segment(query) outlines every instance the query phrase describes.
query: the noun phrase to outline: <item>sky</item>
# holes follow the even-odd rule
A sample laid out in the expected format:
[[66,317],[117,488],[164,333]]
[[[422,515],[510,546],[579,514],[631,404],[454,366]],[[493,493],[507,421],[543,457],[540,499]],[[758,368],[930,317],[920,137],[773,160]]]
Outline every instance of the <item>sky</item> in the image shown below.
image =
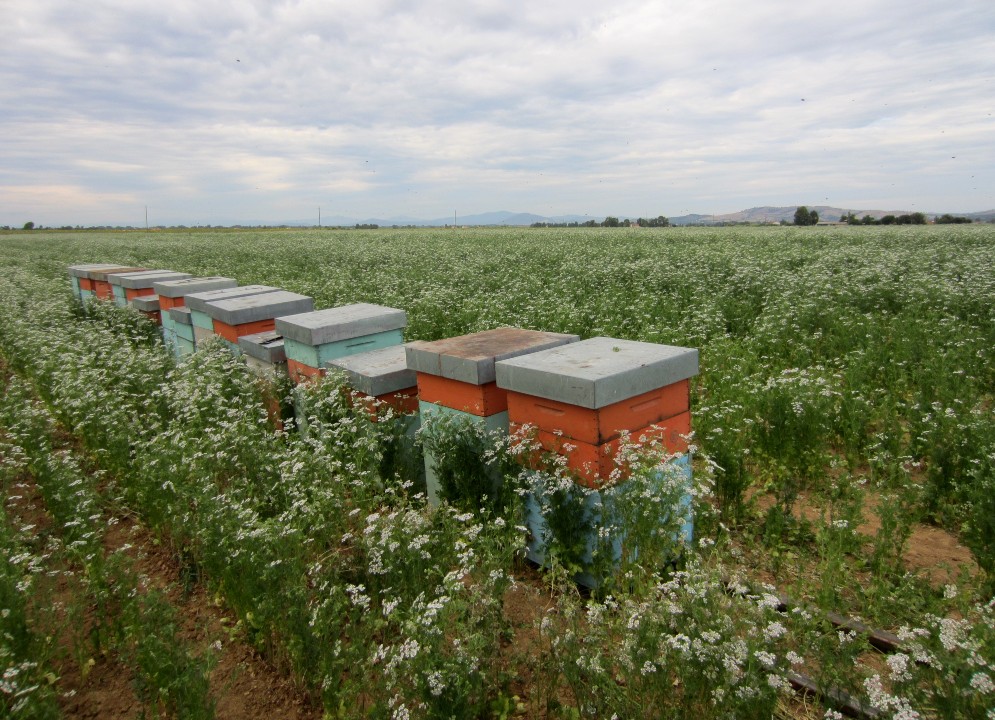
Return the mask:
[[995,208],[995,7],[993,0],[693,0],[531,0],[301,0],[296,2],[187,0],[0,0],[0,225],[144,225],[146,208],[150,224],[261,224],[342,218],[425,219],[503,210],[544,215],[643,216],[726,213],[756,206],[824,205],[851,208],[962,213]]

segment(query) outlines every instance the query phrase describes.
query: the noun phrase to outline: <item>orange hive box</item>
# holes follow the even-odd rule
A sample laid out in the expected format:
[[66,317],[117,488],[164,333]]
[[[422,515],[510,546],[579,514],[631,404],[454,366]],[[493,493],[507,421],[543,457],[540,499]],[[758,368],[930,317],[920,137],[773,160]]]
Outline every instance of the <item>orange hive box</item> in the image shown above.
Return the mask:
[[274,330],[275,324],[275,320],[271,318],[237,325],[230,325],[215,318],[213,321],[214,333],[234,344],[238,345],[238,338],[242,336],[261,333]]
[[418,395],[422,401],[437,404],[478,416],[486,417],[508,410],[507,394],[493,382],[478,385],[420,372],[417,375]]
[[508,391],[507,402],[510,422],[521,424],[530,423],[545,431],[562,433],[565,437],[596,445],[617,438],[621,432],[648,426],[689,411],[689,381],[685,379],[667,386],[655,389],[600,408],[587,408],[564,402]]
[[287,368],[288,374],[293,382],[298,384],[309,380],[316,377],[320,377],[325,374],[325,370],[320,368],[315,368],[292,359],[287,359]]
[[[623,480],[630,470],[624,464],[620,465],[615,461],[623,441],[621,437],[599,444],[588,443],[565,437],[543,430],[535,430],[535,437],[544,450],[566,457],[568,468],[576,472],[581,483],[588,487],[597,488],[610,478],[613,470],[618,466]],[[657,444],[668,454],[685,454],[688,449],[687,437],[691,431],[691,417],[688,411],[662,422],[629,433],[627,442],[644,446]],[[510,431],[514,434],[521,431],[522,423],[510,423]]]
[[698,372],[698,352],[693,349],[600,337],[496,363],[496,383],[508,392],[510,424],[515,428],[527,423],[538,427],[538,440],[545,449],[563,455],[584,484],[594,486],[610,477],[621,442],[620,433],[627,430],[634,441],[641,435],[658,440],[669,453],[686,453],[689,446],[683,436],[690,434],[689,379]]
[[495,384],[495,361],[510,358],[576,341],[578,336],[506,327],[431,342],[413,341],[405,346],[407,368],[416,371],[420,398],[423,402],[440,404],[446,407],[482,417],[489,417],[507,410],[506,392]]

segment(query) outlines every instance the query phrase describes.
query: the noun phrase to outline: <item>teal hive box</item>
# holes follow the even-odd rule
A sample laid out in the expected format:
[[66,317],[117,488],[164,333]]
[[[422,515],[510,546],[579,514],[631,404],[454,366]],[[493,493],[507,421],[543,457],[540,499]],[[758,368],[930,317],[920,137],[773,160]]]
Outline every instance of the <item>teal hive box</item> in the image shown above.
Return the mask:
[[185,307],[175,307],[166,311],[162,316],[169,316],[172,329],[169,339],[174,353],[179,360],[195,351],[195,347],[193,331],[189,309]]
[[174,348],[177,357],[182,358],[191,355],[195,352],[195,346],[192,340],[177,336]]
[[[673,492],[672,487],[678,487],[679,496],[674,511],[679,513],[683,521],[675,539],[675,548],[692,542],[694,529],[691,488],[692,478],[690,455],[684,454],[671,459],[648,480],[649,492],[656,490],[663,496]],[[552,502],[550,488],[555,485],[548,477],[538,473],[531,473],[531,489],[525,495],[526,526],[528,530],[527,557],[538,565],[547,565],[549,542],[553,539],[546,515]],[[598,526],[604,519],[612,503],[631,490],[626,482],[603,490],[587,490],[577,487],[577,492],[583,493],[583,506],[593,525],[585,541],[580,562],[589,568],[575,575],[573,580],[593,590],[601,585],[603,579],[589,570],[598,536]],[[622,557],[623,547],[629,538],[627,532],[622,529],[606,539],[607,549],[611,554],[610,562],[604,564],[608,568],[617,567]],[[634,558],[639,556],[639,547],[633,547]],[[667,518],[661,517],[661,525]]]
[[284,338],[287,358],[314,368],[323,368],[329,361],[392,346],[399,346],[403,341],[403,334],[401,330],[394,330],[367,336],[323,344],[319,346],[310,346],[286,337]]
[[[419,401],[420,424],[423,428],[431,427],[434,419],[444,418],[476,427],[489,435],[506,436],[508,432],[508,415],[506,411],[487,416],[480,416],[447,407],[443,405]],[[426,450],[424,454],[424,464],[428,503],[434,506],[441,502],[443,495],[436,459],[430,451]],[[501,481],[496,469],[489,477],[479,479],[483,482],[488,482],[495,489]]]
[[391,346],[400,345],[403,341],[403,330],[407,324],[406,314],[403,310],[367,303],[357,303],[348,305],[279,317],[275,320],[275,330],[283,336],[288,360],[316,369],[323,369],[329,361]]

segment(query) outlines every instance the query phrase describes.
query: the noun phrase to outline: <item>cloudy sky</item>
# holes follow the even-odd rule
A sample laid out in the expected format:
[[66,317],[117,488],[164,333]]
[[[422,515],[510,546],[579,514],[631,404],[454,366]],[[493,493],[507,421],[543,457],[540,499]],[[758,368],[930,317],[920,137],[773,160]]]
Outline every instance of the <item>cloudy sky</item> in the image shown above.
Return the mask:
[[990,0],[655,0],[481,0],[303,0],[291,2],[184,0],[0,0],[0,225],[143,224],[146,205],[152,224],[222,224],[295,221],[323,217],[435,218],[497,210],[558,214],[643,216],[724,213],[759,205],[823,204],[859,209],[971,211],[995,208],[995,3]]

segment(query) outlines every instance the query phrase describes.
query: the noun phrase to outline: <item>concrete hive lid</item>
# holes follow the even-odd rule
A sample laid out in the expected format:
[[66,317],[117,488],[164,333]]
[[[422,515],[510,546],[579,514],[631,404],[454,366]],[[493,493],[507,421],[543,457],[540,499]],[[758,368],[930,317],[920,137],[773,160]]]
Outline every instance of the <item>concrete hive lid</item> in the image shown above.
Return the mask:
[[481,386],[495,380],[495,361],[510,358],[579,341],[578,335],[554,333],[510,327],[504,327],[436,341],[413,341],[405,345],[407,366],[413,370]]
[[286,357],[283,337],[275,331],[269,331],[239,337],[238,342],[239,349],[247,355],[272,364],[286,363]]
[[328,343],[405,328],[407,324],[406,312],[402,310],[369,303],[357,303],[348,305],[281,317],[276,320],[276,328],[283,336],[306,345],[314,347]]
[[131,302],[132,306],[139,310],[147,312],[154,312],[160,310],[160,303],[158,295],[150,295],[148,296],[142,296],[134,298]]
[[592,409],[596,409],[690,378],[698,373],[698,349],[600,337],[596,337],[566,346],[500,361],[496,366],[497,385],[504,389]]
[[187,325],[192,325],[191,310],[187,307],[175,307],[167,310],[172,321],[175,323]]
[[95,281],[106,282],[109,274],[119,273],[142,272],[148,270],[146,268],[131,266],[116,265],[108,267],[99,268],[86,271],[85,277]]
[[207,303],[219,300],[265,293],[278,292],[280,288],[261,285],[249,285],[192,293],[185,296],[185,304],[192,310],[203,312]]
[[78,278],[88,278],[88,272],[115,268],[120,267],[116,264],[102,263],[95,263],[91,264],[81,264],[69,266],[68,271],[69,275]]
[[235,326],[309,311],[313,309],[313,298],[288,291],[279,291],[222,299],[206,303],[202,311],[213,319],[231,326]]
[[148,270],[139,272],[115,273],[107,275],[107,281],[114,285],[130,289],[143,289],[152,288],[155,281],[160,280],[179,280],[191,277],[189,273],[184,273],[168,270]]
[[193,293],[237,287],[237,281],[231,278],[211,276],[213,277],[192,277],[180,280],[155,281],[153,288],[159,296],[173,298],[186,296]]
[[344,371],[351,387],[368,395],[378,396],[414,387],[416,383],[416,372],[407,366],[405,349],[402,344],[387,347],[332,360],[326,363],[326,369]]

